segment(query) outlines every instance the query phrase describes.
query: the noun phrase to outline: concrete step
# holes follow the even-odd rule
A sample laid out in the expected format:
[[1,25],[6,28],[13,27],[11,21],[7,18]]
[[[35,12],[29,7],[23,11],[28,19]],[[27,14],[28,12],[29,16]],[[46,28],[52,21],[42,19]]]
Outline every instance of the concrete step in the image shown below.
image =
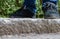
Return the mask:
[[17,34],[18,35],[24,33],[35,33],[39,34],[46,33],[55,33],[60,32],[60,19],[42,19],[36,18],[38,19],[26,18],[0,18],[0,36],[5,35],[16,35]]

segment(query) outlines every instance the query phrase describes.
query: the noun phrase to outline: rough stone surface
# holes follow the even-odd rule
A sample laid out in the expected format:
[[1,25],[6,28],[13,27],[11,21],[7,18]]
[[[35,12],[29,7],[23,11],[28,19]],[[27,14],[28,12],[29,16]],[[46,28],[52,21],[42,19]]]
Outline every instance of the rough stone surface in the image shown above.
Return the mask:
[[5,35],[16,35],[17,34],[18,35],[22,33],[35,33],[39,34],[44,33],[53,33],[60,32],[60,19],[37,19],[25,18],[0,18],[0,36]]
[[31,34],[27,34],[15,35],[6,35],[8,36],[4,35],[5,36],[0,36],[0,39],[60,39],[60,34],[55,33],[54,35],[54,33],[44,34],[37,34],[29,33]]

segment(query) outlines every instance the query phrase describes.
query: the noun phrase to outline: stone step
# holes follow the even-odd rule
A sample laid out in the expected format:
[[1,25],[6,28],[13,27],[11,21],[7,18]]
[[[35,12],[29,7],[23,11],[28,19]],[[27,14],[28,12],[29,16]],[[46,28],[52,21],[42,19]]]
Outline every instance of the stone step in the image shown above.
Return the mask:
[[19,35],[24,33],[28,34],[29,33],[34,33],[38,34],[47,33],[55,33],[60,32],[60,19],[42,19],[36,18],[38,19],[32,18],[34,19],[30,18],[0,18],[0,36],[5,35],[17,35],[15,34]]

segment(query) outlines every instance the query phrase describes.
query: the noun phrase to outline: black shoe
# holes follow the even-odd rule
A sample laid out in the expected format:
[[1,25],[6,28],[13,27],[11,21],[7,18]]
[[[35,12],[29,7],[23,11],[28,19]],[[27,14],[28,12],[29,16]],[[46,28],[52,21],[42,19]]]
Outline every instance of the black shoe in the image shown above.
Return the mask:
[[56,19],[60,18],[59,15],[58,10],[55,4],[50,2],[46,2],[44,7],[42,8],[44,13],[44,18],[47,19]]
[[10,18],[32,18],[36,15],[30,10],[28,9],[30,8],[25,8],[25,5],[24,7],[18,10],[14,13],[10,15]]
[[45,12],[44,14],[44,18],[47,19],[59,19],[60,18],[58,12],[56,11],[51,10],[47,10],[46,14]]

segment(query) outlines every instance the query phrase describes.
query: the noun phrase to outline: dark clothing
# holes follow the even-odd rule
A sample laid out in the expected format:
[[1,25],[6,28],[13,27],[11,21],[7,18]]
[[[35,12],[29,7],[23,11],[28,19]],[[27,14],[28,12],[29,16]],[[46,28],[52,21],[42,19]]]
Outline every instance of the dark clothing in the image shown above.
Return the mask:
[[[24,0],[24,7],[25,5],[27,9],[28,8],[34,13],[36,13],[36,5],[35,7],[36,0]],[[42,0],[42,4],[43,6],[45,2],[51,2],[55,4],[57,4],[58,0]]]
[[42,3],[49,2],[53,2],[51,3],[57,4],[58,0],[42,0]]
[[27,7],[25,8],[29,8],[33,13],[36,13],[36,4],[35,6],[36,0],[24,0],[24,4],[23,5]]
[[[36,3],[35,5],[36,1],[37,0],[24,0],[23,6],[24,7],[20,9],[15,12],[16,13],[12,15],[12,17],[16,17],[17,19],[17,17],[28,18],[33,18],[35,15],[37,10],[36,7]],[[48,18],[46,19],[51,18],[59,18],[59,16],[58,11],[56,5],[57,7],[57,4],[58,0],[42,0],[42,9],[44,13],[44,18]]]

